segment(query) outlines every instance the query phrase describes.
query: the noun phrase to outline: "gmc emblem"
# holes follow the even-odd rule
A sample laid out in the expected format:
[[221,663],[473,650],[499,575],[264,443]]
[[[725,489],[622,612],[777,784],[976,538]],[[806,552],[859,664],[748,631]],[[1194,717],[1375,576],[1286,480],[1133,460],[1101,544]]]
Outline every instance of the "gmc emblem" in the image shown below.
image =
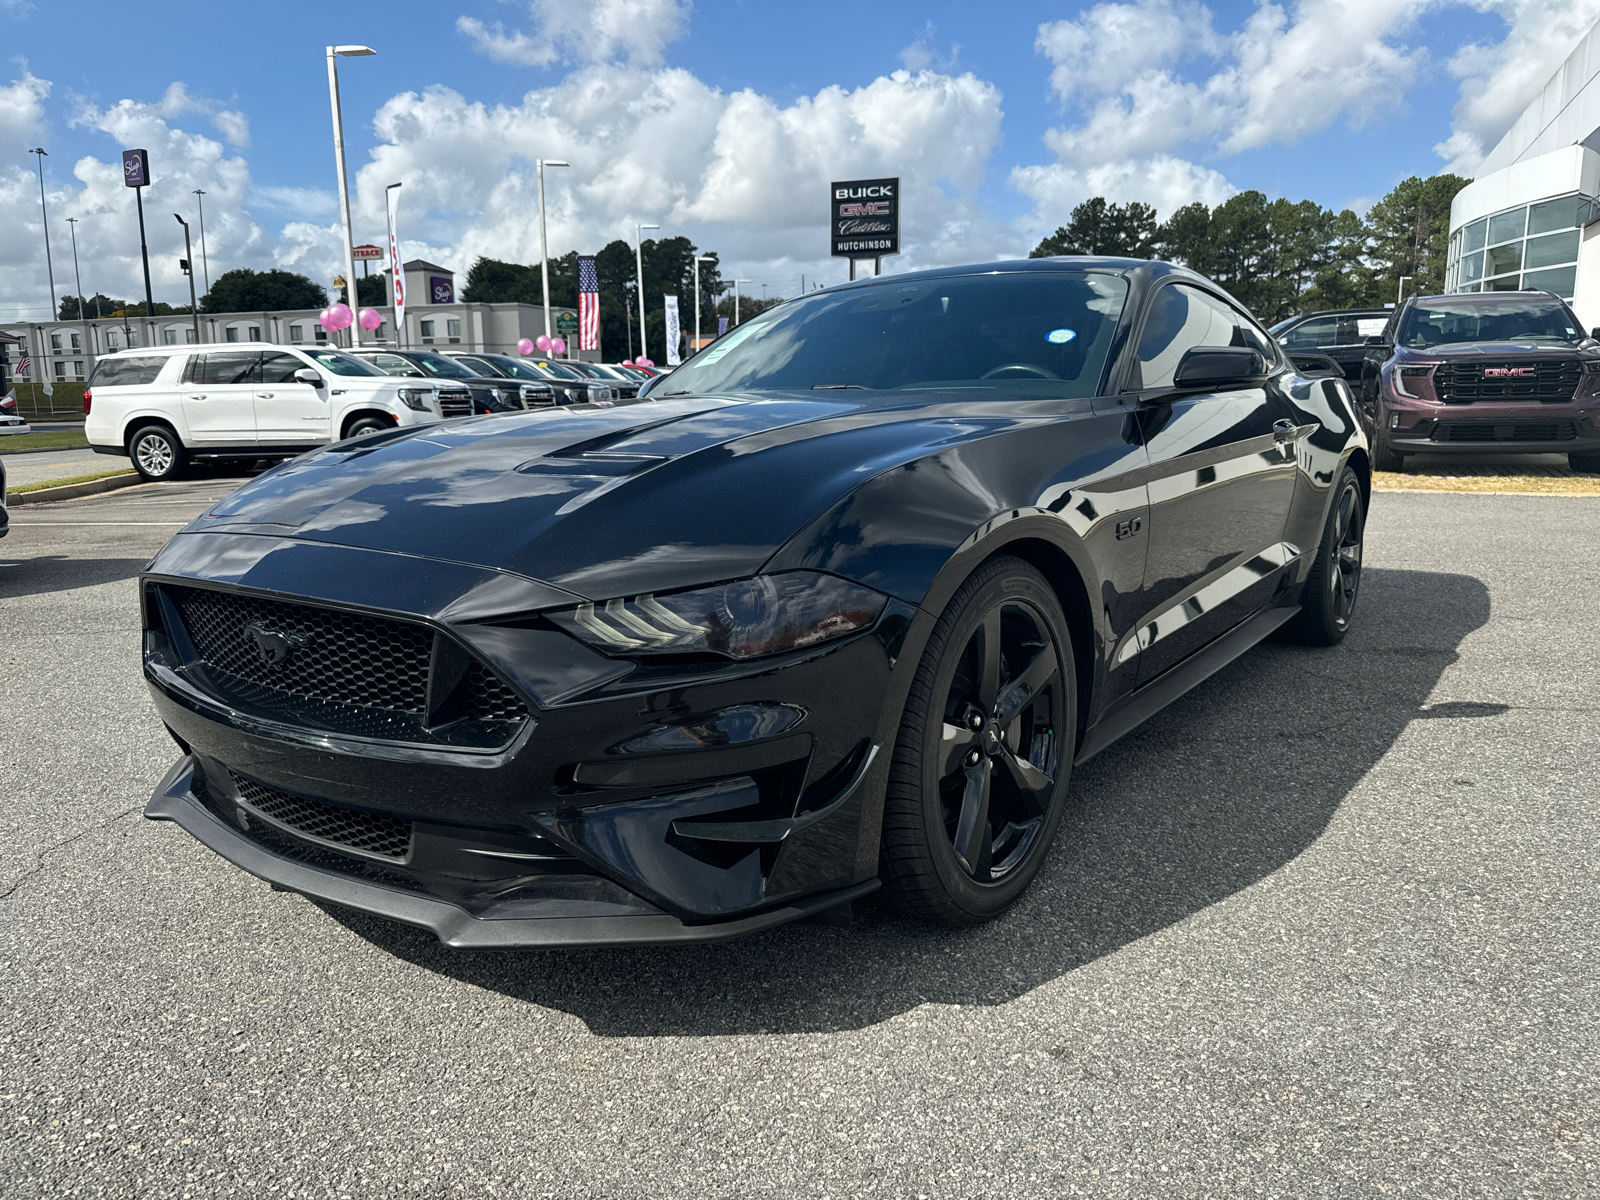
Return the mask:
[[1484,378],[1532,378],[1537,376],[1537,369],[1532,367],[1498,368],[1493,367],[1484,369],[1483,374]]
[[887,202],[871,202],[867,203],[848,203],[839,205],[839,217],[854,217],[887,216],[892,215],[892,206]]

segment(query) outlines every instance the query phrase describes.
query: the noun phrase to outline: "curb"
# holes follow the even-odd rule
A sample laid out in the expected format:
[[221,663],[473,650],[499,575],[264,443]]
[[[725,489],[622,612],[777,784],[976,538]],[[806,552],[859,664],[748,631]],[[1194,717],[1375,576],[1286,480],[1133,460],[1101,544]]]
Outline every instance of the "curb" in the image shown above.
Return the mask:
[[134,471],[125,475],[21,493],[10,493],[7,498],[8,507],[51,501],[70,499],[112,491],[142,483],[143,479]]
[[1585,493],[1463,489],[1437,489],[1382,487],[1376,486],[1371,490],[1388,494],[1428,495],[1437,496],[1461,496],[1465,495],[1533,497],[1567,499],[1600,499],[1600,491]]
[[87,445],[79,446],[44,447],[25,447],[14,449],[5,448],[4,441],[0,441],[0,455],[17,455],[37,453],[56,453],[81,450],[88,451],[93,449]]

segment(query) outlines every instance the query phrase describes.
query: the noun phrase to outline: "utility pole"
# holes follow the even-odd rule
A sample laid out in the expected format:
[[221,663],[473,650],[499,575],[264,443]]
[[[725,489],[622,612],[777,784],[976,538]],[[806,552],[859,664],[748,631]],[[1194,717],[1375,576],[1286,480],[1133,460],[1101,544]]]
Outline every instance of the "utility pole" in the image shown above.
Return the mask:
[[47,151],[37,147],[27,151],[37,156],[41,199],[42,222],[47,260],[47,270],[52,298],[49,319],[53,322],[57,317],[58,312],[53,279],[53,270],[48,233],[48,221],[42,167],[43,157],[47,156]]
[[[67,218],[72,246],[75,277],[78,294],[79,310],[79,318],[83,325],[86,347],[90,341],[85,298],[82,292],[81,275],[79,268],[76,250],[75,231],[76,218]],[[94,348],[90,347],[92,353]]]
[[734,286],[734,318],[733,323],[736,328],[740,324],[739,314],[740,310],[739,305],[739,284],[742,282],[749,282],[752,280],[735,278],[732,282]]
[[204,276],[205,289],[209,294],[209,273],[203,215],[203,197],[206,193],[200,189],[195,189],[194,194],[199,198],[197,201],[199,209],[199,225],[202,244],[202,260]]
[[548,267],[548,244],[547,239],[544,176],[545,166],[562,167],[570,166],[567,162],[541,159],[537,161],[540,237],[541,235],[541,272],[544,334],[548,340],[554,336],[553,329],[551,324]]
[[648,358],[647,339],[645,321],[645,299],[642,272],[642,233],[644,229],[659,229],[659,225],[649,224],[636,224],[636,266],[638,290],[638,298],[640,302],[639,320],[640,342],[639,356]]
[[694,260],[695,300],[695,354],[699,350],[702,337],[700,267],[700,262],[716,262],[716,256],[696,256]]
[[192,252],[188,224],[180,215],[174,214],[175,218],[184,229],[185,239],[185,257],[180,264],[184,272],[188,276],[191,295],[191,312],[196,345],[201,341],[199,318],[192,267]]

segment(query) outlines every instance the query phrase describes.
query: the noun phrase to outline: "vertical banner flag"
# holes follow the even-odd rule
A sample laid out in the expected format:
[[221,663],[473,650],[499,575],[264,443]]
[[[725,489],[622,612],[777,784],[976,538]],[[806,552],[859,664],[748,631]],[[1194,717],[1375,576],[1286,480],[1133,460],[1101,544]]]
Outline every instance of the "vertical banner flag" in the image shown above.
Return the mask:
[[721,316],[718,319],[717,337],[721,337],[727,333],[729,325],[729,318],[726,316]]
[[679,345],[681,335],[677,296],[664,296],[665,310],[666,365],[676,366],[681,364]]
[[600,332],[598,282],[596,259],[592,256],[580,256],[578,260],[579,328],[579,351],[594,351],[600,349]]
[[389,263],[391,272],[396,343],[404,344],[405,319],[405,294],[404,273],[398,246],[396,219],[398,199],[398,188],[391,187],[386,192],[389,251]]

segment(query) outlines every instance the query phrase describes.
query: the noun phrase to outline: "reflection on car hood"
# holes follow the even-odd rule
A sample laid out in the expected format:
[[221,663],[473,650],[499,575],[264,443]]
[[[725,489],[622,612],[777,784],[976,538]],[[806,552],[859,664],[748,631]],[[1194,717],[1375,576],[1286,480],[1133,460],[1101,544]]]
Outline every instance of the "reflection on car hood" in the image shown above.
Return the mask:
[[213,507],[186,530],[250,532],[401,553],[510,571],[598,599],[638,590],[660,590],[751,574],[809,519],[883,469],[919,456],[933,448],[1017,423],[1016,415],[983,405],[862,402],[859,393],[828,393],[826,399],[801,396],[744,400],[692,398],[601,408],[576,407],[491,416],[380,434],[317,451],[268,471]]
[[1588,358],[1600,358],[1600,346],[1591,341],[1571,342],[1513,340],[1511,341],[1443,343],[1427,347],[1396,347],[1396,356],[1401,359],[1467,361],[1490,359],[1518,358],[1541,355],[1568,358],[1576,354]]

